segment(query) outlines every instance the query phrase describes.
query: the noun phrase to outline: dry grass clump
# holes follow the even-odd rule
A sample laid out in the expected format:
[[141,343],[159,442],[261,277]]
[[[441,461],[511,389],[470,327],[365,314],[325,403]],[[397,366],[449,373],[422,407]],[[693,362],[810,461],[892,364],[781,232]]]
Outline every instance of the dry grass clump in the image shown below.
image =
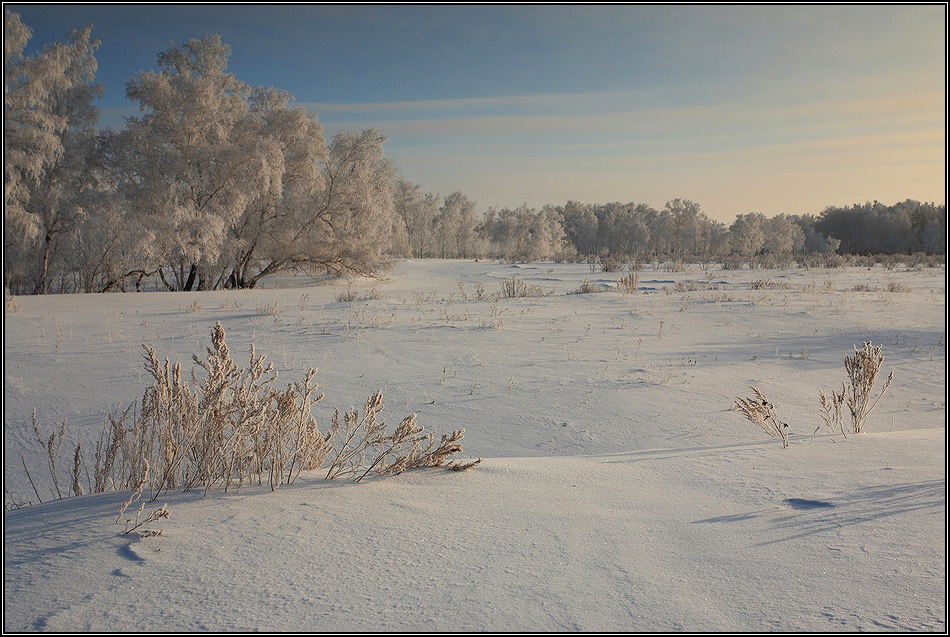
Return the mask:
[[880,374],[884,358],[881,352],[883,346],[875,346],[870,342],[865,342],[860,350],[856,346],[854,355],[845,357],[844,361],[849,383],[842,382],[841,392],[832,391],[830,400],[823,392],[819,391],[819,403],[822,417],[826,426],[833,430],[837,429],[844,435],[844,422],[842,406],[846,403],[850,412],[852,433],[860,433],[868,416],[887,390],[893,378],[893,371],[889,373],[879,394],[874,398],[874,386]]
[[911,291],[911,288],[907,285],[903,283],[895,281],[889,281],[886,287],[886,291],[890,293],[907,293]]
[[534,284],[528,284],[520,280],[513,276],[512,279],[506,279],[500,282],[502,298],[544,297],[548,295],[541,286]]
[[283,309],[277,300],[269,304],[268,303],[258,304],[255,309],[257,316],[271,316],[277,318],[281,316]]
[[820,284],[814,280],[807,284],[801,286],[801,291],[808,293],[813,293],[824,292],[829,293],[834,291],[834,285],[833,280],[829,278]]
[[624,260],[619,257],[614,255],[606,254],[599,258],[601,270],[603,272],[621,272],[624,266]]
[[617,286],[621,291],[625,295],[635,294],[638,290],[640,282],[640,277],[639,272],[633,271],[629,274],[621,278],[618,282]]
[[346,291],[339,293],[336,298],[336,302],[342,302],[351,303],[362,300],[377,300],[383,298],[383,296],[378,288],[373,288],[362,296],[356,291],[348,287]]
[[583,283],[580,287],[573,291],[568,294],[582,294],[595,293],[606,292],[606,289],[602,287],[595,284],[591,284],[586,278]]
[[769,279],[762,279],[751,282],[751,290],[764,290],[789,289],[792,287],[789,283],[781,281],[773,281]]
[[761,391],[754,387],[750,387],[756,396],[749,398],[736,397],[735,405],[743,416],[758,426],[771,437],[780,439],[784,447],[788,447],[788,425],[777,419],[774,413],[774,406]]
[[[204,359],[192,358],[201,375],[192,371],[190,380],[183,377],[180,363],[160,361],[154,349],[145,344],[145,367],[151,379],[137,413],[133,404],[122,414],[109,414],[93,457],[88,464],[77,444],[70,479],[72,495],[84,494],[80,479],[83,475],[89,492],[98,493],[110,490],[150,491],[153,500],[163,493],[178,490],[222,488],[224,492],[247,483],[270,486],[271,490],[293,483],[302,471],[327,468],[326,479],[351,476],[358,481],[369,475],[393,475],[414,467],[441,466],[462,450],[463,429],[444,436],[439,444],[417,424],[415,414],[406,417],[391,435],[378,417],[383,408],[381,391],[372,394],[362,412],[348,411],[341,422],[337,411],[326,434],[322,434],[311,409],[324,395],[316,393],[315,370],[310,369],[301,382],[276,388],[277,372],[252,346],[247,367],[239,367],[232,358],[220,322],[212,330],[212,343]],[[48,464],[55,489],[54,498],[62,498],[56,460],[65,434],[65,423],[47,439],[41,435],[34,415],[34,427],[39,443],[47,450]]]
[[339,409],[335,412],[328,437],[332,448],[326,479],[333,479],[337,477],[351,477],[357,482],[371,474],[382,475],[395,475],[411,468],[441,466],[453,455],[462,451],[462,446],[459,441],[463,438],[464,430],[453,431],[451,435],[443,435],[440,443],[436,445],[433,434],[425,432],[417,423],[415,413],[405,417],[392,434],[387,434],[385,424],[377,418],[383,409],[381,392],[377,391],[367,399],[362,411],[354,409],[346,412],[341,423]]
[[351,303],[359,300],[359,294],[351,288],[347,288],[347,290],[338,294],[336,298],[336,302],[344,302]]
[[248,367],[238,367],[231,357],[223,329],[219,322],[212,331],[212,344],[204,361],[195,356],[192,361],[206,373],[199,379],[193,371],[190,382],[182,379],[181,365],[159,360],[154,349],[145,345],[146,369],[153,380],[143,396],[140,413],[127,428],[124,419],[110,418],[109,433],[102,440],[109,440],[103,459],[112,459],[112,465],[98,462],[102,445],[97,450],[97,483],[120,467],[119,473],[111,479],[122,489],[134,488],[150,464],[153,472],[146,486],[157,494],[167,490],[222,487],[227,491],[230,487],[248,482],[262,483],[266,480],[273,490],[282,484],[291,484],[302,469],[318,467],[326,452],[326,444],[311,413],[311,406],[324,396],[316,395],[315,370],[309,370],[302,383],[295,383],[283,389],[273,388],[277,373],[264,355],[257,356],[252,345]]
[[699,291],[719,290],[719,285],[711,282],[690,280],[677,282],[673,287],[673,291],[680,293]]

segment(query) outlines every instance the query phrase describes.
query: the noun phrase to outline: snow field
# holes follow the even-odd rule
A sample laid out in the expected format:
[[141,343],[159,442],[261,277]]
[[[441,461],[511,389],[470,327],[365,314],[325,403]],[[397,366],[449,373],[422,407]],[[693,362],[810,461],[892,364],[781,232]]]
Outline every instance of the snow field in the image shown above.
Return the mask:
[[[642,271],[639,293],[572,294],[584,281],[610,289],[624,273],[593,273],[586,264],[507,264],[417,260],[401,262],[385,282],[357,281],[350,289],[369,300],[338,302],[347,285],[309,286],[303,278],[283,277],[253,291],[18,297],[5,319],[5,498],[36,500],[19,460],[23,455],[43,496],[50,482],[29,421],[33,407],[50,424],[66,417],[72,439],[95,440],[105,411],[138,399],[144,387],[140,342],[190,368],[190,355],[204,352],[214,322],[223,323],[234,359],[244,361],[252,341],[290,383],[314,366],[325,398],[314,411],[321,423],[382,387],[390,426],[412,411],[428,431],[466,427],[465,457],[485,457],[483,464],[461,474],[429,469],[353,486],[311,474],[274,494],[250,487],[237,494],[176,494],[164,499],[172,512],[159,538],[131,542],[113,522],[125,494],[105,494],[23,508],[5,513],[5,628],[9,630],[130,630],[156,626],[173,630],[945,630],[946,269],[741,271]],[[818,391],[840,387],[844,357],[865,339],[884,346],[884,372],[895,370],[895,379],[860,435],[844,438],[819,430]],[[752,384],[765,392],[791,427],[791,447],[783,449],[730,407]],[[539,298],[474,300],[478,283],[490,295],[514,275],[551,293]]]

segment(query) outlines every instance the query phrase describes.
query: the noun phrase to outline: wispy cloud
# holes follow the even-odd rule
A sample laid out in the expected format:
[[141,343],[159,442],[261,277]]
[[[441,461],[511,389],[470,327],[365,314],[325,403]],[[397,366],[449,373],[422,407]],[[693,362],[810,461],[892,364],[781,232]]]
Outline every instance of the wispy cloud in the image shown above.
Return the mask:
[[544,106],[561,105],[579,100],[590,100],[609,97],[615,97],[629,92],[612,92],[577,94],[514,95],[508,96],[418,100],[387,102],[342,103],[322,102],[302,102],[294,104],[319,113],[367,113],[401,111],[426,110],[448,111],[462,109],[477,109],[489,107]]
[[758,137],[766,141],[776,137],[796,135],[819,135],[864,127],[870,129],[889,129],[931,126],[943,121],[943,92],[936,90],[914,94],[896,95],[874,100],[863,98],[847,100],[827,99],[802,103],[765,106],[738,101],[679,107],[647,108],[618,111],[577,114],[479,114],[462,116],[382,118],[339,121],[332,120],[332,126],[351,128],[377,128],[392,138],[395,146],[414,145],[420,140],[430,139],[462,141],[467,137],[491,138],[502,144],[508,136],[520,136],[521,142],[541,136],[550,136],[550,143],[564,144],[566,148],[582,145],[592,148],[599,144],[614,145],[619,140],[719,139],[723,141]]

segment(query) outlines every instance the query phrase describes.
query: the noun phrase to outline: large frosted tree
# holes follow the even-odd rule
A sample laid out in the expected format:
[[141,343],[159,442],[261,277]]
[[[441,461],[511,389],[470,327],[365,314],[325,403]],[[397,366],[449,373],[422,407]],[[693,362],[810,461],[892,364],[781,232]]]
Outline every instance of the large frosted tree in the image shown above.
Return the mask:
[[314,115],[301,108],[290,108],[290,93],[273,89],[256,89],[251,96],[251,109],[245,125],[252,129],[247,133],[259,137],[260,165],[265,177],[231,230],[226,251],[231,260],[223,262],[222,281],[227,287],[253,288],[263,276],[291,266],[306,256],[304,252],[309,246],[308,228],[310,211],[319,199],[325,183],[321,167],[328,159],[328,150],[321,126]]
[[[270,194],[256,202],[235,232],[239,254],[244,255],[236,270],[237,277],[229,283],[241,287],[254,287],[261,277],[284,270],[322,271],[338,274],[373,275],[388,263],[393,227],[397,222],[393,207],[394,163],[383,154],[384,137],[374,130],[338,133],[327,148],[315,118],[299,109],[279,109],[270,114],[281,122],[270,121],[281,133],[271,130],[279,141],[275,159],[283,158],[280,184],[272,183]],[[252,260],[252,251],[259,248]]]
[[231,49],[216,36],[208,36],[168,50],[158,55],[159,71],[140,72],[128,83],[127,96],[145,113],[140,118],[130,118],[124,135],[131,150],[127,156],[135,165],[128,172],[134,223],[143,227],[149,261],[170,290],[210,289],[229,255],[225,247],[230,232],[248,206],[273,179],[272,148],[251,123],[250,88],[226,70]]
[[44,293],[49,290],[52,263],[63,237],[74,231],[83,215],[92,180],[88,159],[94,149],[95,137],[92,128],[98,116],[92,101],[101,94],[101,86],[92,83],[98,66],[93,52],[100,44],[91,38],[92,27],[69,31],[65,42],[48,45],[41,51],[28,57],[23,54],[31,33],[16,14],[6,10],[4,28],[5,84],[4,117],[4,166],[5,256],[6,284],[22,291]]
[[310,267],[318,266],[332,273],[372,275],[389,262],[393,228],[396,222],[393,199],[396,167],[392,160],[384,156],[383,145],[385,138],[375,128],[359,131],[346,131],[336,134],[330,144],[329,155],[322,167],[323,187],[308,210],[301,236],[305,241],[303,265]]
[[403,232],[393,212],[394,163],[383,155],[383,137],[375,130],[339,133],[328,146],[316,116],[292,105],[290,93],[270,88],[251,89],[226,70],[230,49],[216,36],[209,36],[159,54],[159,71],[140,73],[128,84],[128,96],[139,104],[144,114],[131,120],[115,141],[113,169],[131,211],[129,217],[141,239],[142,270],[154,271],[171,290],[212,289],[220,287],[254,287],[262,277],[284,270],[324,270],[336,273],[373,274],[386,263],[391,250],[406,250],[394,245],[394,232]]

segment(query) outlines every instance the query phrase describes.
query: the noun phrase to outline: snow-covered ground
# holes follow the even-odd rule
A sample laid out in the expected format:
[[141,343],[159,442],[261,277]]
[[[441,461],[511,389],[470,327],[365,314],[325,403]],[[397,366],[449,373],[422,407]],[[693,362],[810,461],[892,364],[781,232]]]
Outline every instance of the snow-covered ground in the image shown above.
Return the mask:
[[[346,283],[316,285],[301,276],[265,280],[265,290],[21,297],[7,303],[5,318],[4,502],[36,501],[21,456],[45,501],[52,485],[30,421],[34,407],[47,431],[66,418],[68,439],[96,440],[106,411],[137,401],[146,385],[141,342],[189,368],[191,355],[203,353],[215,321],[223,324],[234,359],[244,360],[252,342],[275,363],[284,382],[298,380],[313,366],[325,397],[313,411],[326,424],[334,407],[358,406],[376,388],[384,389],[387,421],[392,425],[413,411],[428,430],[466,429],[464,458],[483,457],[483,463],[463,473],[430,468],[357,485],[306,473],[290,488],[170,495],[161,537],[132,540],[114,522],[126,494],[109,493],[28,506],[4,512],[5,630],[384,630],[821,631],[946,629],[946,268],[727,271],[689,266],[682,272],[643,270],[638,294],[572,294],[583,282],[610,289],[623,274],[594,272],[586,264],[506,264],[458,261],[403,261],[384,281],[352,283],[363,300],[339,302]],[[834,435],[819,427],[818,392],[841,388],[844,357],[867,340],[883,345],[884,369],[896,377],[860,435]],[[731,406],[754,385],[767,394],[792,432],[789,449],[765,435]],[[512,275],[551,294],[537,298],[476,300],[477,289],[493,295]]]

